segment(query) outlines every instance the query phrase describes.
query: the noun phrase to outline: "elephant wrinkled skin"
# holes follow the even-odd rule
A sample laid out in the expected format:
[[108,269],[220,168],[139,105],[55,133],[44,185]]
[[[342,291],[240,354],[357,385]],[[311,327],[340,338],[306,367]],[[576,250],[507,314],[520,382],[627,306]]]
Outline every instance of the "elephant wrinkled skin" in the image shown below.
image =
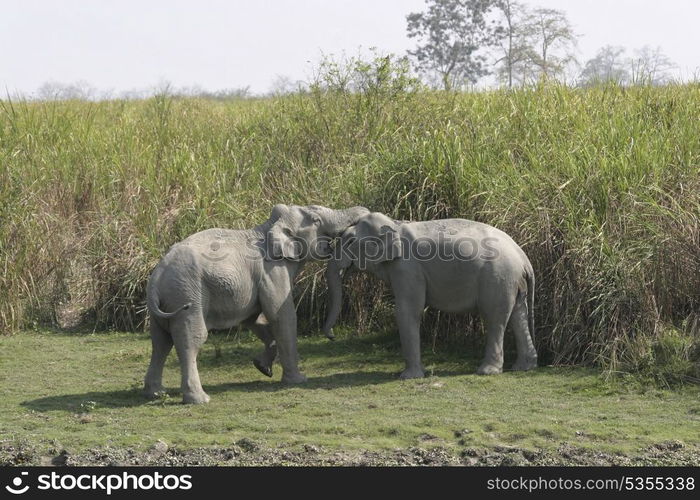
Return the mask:
[[292,296],[293,281],[306,260],[326,259],[332,251],[328,241],[338,235],[369,211],[361,206],[340,211],[318,206],[298,206],[276,205],[268,221],[250,230],[209,229],[195,234],[172,246],[153,271],[147,287],[147,302],[150,318],[152,356],[145,380],[144,392],[149,397],[155,397],[162,389],[162,373],[165,360],[174,345],[180,362],[184,403],[204,403],[210,400],[202,388],[197,367],[197,354],[211,329],[225,329],[241,324],[249,327],[265,343],[265,350],[254,359],[255,366],[266,375],[272,376],[272,365],[278,353],[283,370],[282,381],[290,383],[302,383],[307,379],[298,369],[297,344],[297,318]]
[[489,225],[462,219],[453,219],[418,222],[395,221],[380,213],[372,213],[363,217],[343,234],[326,271],[329,293],[328,316],[323,327],[325,335],[332,339],[332,328],[340,313],[342,297],[342,271],[352,265],[368,271],[390,285],[395,299],[395,315],[399,330],[402,353],[406,363],[402,378],[424,377],[420,354],[419,324],[423,309],[428,306],[447,312],[478,312],[484,322],[487,338],[485,357],[476,373],[483,374],[501,373],[503,368],[503,336],[507,326],[515,333],[518,356],[513,370],[527,370],[537,367],[537,355],[530,335],[534,332],[534,274],[530,261],[520,247],[505,233]]

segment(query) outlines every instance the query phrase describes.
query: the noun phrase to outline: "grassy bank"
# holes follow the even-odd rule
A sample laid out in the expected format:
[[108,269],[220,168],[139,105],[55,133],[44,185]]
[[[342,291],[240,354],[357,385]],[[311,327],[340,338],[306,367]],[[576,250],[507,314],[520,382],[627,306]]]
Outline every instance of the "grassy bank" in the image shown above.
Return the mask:
[[[544,362],[598,364],[613,372],[643,373],[664,384],[698,379],[700,303],[700,85],[574,89],[556,86],[510,92],[452,94],[420,90],[399,71],[376,63],[343,75],[329,71],[308,94],[265,99],[216,102],[160,96],[145,101],[0,103],[0,330],[7,333],[39,323],[66,324],[81,316],[99,328],[143,330],[144,284],[151,269],[170,244],[208,226],[248,227],[266,219],[274,203],[322,204],[337,207],[361,204],[400,218],[421,219],[463,217],[493,224],[511,234],[532,259],[537,276],[536,343]],[[384,288],[364,277],[350,280],[344,320],[362,334],[383,328],[392,321]],[[464,343],[463,331],[475,334],[472,321],[429,312],[424,323],[425,340],[439,344]],[[310,267],[299,282],[300,317],[312,326],[321,321],[323,290],[318,267]],[[361,92],[344,91],[350,85]]]
[[265,379],[249,362],[260,345],[249,333],[214,335],[200,354],[200,370],[205,390],[213,397],[209,406],[181,406],[177,357],[171,355],[165,369],[165,384],[170,396],[150,403],[140,396],[142,377],[148,362],[150,343],[143,333],[63,334],[39,330],[0,338],[0,378],[3,388],[0,451],[12,446],[33,450],[33,462],[43,456],[54,458],[64,449],[75,457],[96,449],[108,454],[127,449],[147,454],[159,440],[181,451],[203,448],[244,452],[270,450],[293,453],[303,450],[348,456],[362,452],[382,454],[397,449],[439,449],[442,457],[482,457],[495,452],[521,458],[553,455],[553,463],[563,462],[562,449],[574,455],[601,454],[621,460],[653,450],[677,450],[698,460],[700,437],[698,387],[672,391],[606,382],[594,369],[546,366],[533,372],[511,372],[489,378],[473,374],[479,360],[464,352],[446,351],[426,352],[428,379],[404,381],[396,379],[402,364],[395,336],[344,337],[334,343],[316,337],[301,340],[302,368],[310,378],[307,386],[290,387],[279,384],[279,368],[274,380]]

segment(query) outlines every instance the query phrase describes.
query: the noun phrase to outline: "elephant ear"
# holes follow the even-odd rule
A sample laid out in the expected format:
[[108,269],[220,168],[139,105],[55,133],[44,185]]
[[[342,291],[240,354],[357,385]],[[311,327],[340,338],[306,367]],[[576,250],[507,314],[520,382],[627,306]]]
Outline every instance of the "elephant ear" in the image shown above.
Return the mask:
[[269,230],[266,236],[266,260],[277,260],[282,259],[299,260],[301,256],[300,242],[294,240],[290,230],[280,220]]
[[293,239],[291,231],[284,221],[284,217],[288,213],[289,209],[288,205],[279,204],[274,206],[271,215],[270,220],[274,222],[272,226],[266,234],[265,243],[265,259],[269,261],[274,260],[285,259],[298,260],[301,255],[301,251],[299,243]]
[[403,249],[401,240],[397,230],[395,228],[388,225],[384,225],[380,229],[379,233],[384,243],[384,251],[379,261],[391,261],[402,257],[403,253]]

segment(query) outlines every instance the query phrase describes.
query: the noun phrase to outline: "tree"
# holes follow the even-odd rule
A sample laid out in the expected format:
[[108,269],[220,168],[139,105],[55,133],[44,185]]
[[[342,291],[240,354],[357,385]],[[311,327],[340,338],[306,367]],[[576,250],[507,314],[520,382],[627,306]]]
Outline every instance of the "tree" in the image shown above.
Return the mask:
[[622,47],[607,45],[598,50],[595,56],[587,61],[579,78],[579,85],[585,86],[608,82],[616,82],[622,84],[628,83],[631,79],[629,68],[629,60],[624,56],[626,49]]
[[667,56],[663,53],[660,47],[653,49],[647,45],[636,51],[635,56],[630,62],[631,70],[631,78],[633,83],[640,84],[662,85],[667,83],[671,80],[671,76],[670,72],[678,66]]
[[532,10],[516,0],[497,0],[496,4],[501,14],[502,27],[499,32],[498,44],[500,57],[496,60],[498,74],[501,80],[511,88],[515,82],[523,83],[541,78],[561,76],[569,64],[575,60],[574,51],[577,41],[576,35],[564,12],[552,9],[539,8]]
[[530,14],[525,22],[528,35],[534,37],[533,53],[531,55],[531,61],[541,78],[554,77],[560,76],[564,71],[569,63],[575,61],[574,51],[577,44],[577,36],[574,32],[571,24],[563,11],[545,8],[537,8]]
[[503,19],[503,24],[498,44],[499,53],[503,55],[495,63],[500,66],[497,71],[500,79],[510,88],[516,80],[522,83],[527,79],[528,71],[528,62],[532,59],[533,50],[532,46],[533,42],[532,31],[526,22],[529,16],[526,6],[514,0],[498,0],[497,7],[501,12]]
[[294,81],[289,76],[277,74],[272,81],[268,95],[277,96],[285,95],[303,91],[306,87],[304,82],[298,80]]
[[625,49],[621,47],[605,46],[598,51],[595,57],[586,62],[579,79],[579,85],[591,85],[602,82],[613,81],[623,84],[639,84],[662,85],[668,83],[671,79],[671,72],[676,66],[670,58],[664,54],[659,47],[653,49],[647,46],[635,51],[634,57],[624,57]]
[[488,74],[485,54],[479,50],[494,44],[500,31],[499,27],[494,21],[489,19],[489,14],[496,5],[496,0],[427,0],[428,12],[412,13],[407,16],[407,30],[409,38],[416,38],[420,40],[417,49],[408,52],[415,60],[419,71],[429,74],[437,74],[444,88],[448,90],[465,82],[476,83],[479,78]]
[[51,81],[45,83],[40,86],[36,93],[39,100],[51,101],[54,100],[86,100],[98,98],[97,90],[85,81],[79,81],[72,83],[63,83]]

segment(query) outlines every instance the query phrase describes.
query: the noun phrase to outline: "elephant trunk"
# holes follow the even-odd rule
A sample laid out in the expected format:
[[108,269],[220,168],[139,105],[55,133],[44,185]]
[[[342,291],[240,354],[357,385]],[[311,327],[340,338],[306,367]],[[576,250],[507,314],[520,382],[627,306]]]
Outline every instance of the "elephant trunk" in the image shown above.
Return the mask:
[[[339,317],[342,306],[342,271],[351,265],[352,261],[346,256],[335,256],[329,260],[325,275],[327,281],[328,291],[327,316],[323,326],[322,331],[326,337],[332,340],[335,338],[333,334],[332,329]],[[341,210],[328,210],[324,218],[326,232],[334,237],[339,237],[358,222],[360,218],[370,213],[366,207],[357,206]]]
[[370,213],[370,211],[366,208],[361,206],[357,206],[342,210],[331,210],[325,219],[327,232],[331,234],[335,237],[339,236],[349,227],[356,224],[361,217]]
[[335,337],[333,333],[332,328],[336,323],[341,311],[342,303],[342,278],[341,273],[344,267],[340,260],[335,259],[331,259],[328,264],[325,275],[328,288],[327,315],[322,328],[322,331],[327,338],[334,340]]

